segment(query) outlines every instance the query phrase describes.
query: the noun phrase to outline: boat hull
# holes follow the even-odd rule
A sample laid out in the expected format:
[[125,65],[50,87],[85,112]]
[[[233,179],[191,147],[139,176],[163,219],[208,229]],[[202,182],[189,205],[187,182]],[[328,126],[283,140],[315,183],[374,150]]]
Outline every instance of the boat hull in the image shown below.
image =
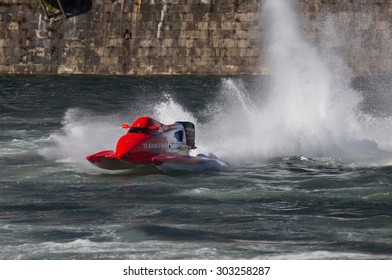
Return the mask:
[[157,167],[159,169],[167,173],[179,171],[192,172],[197,172],[202,171],[208,169],[219,169],[226,166],[225,164],[214,157],[208,157],[204,155],[193,156],[185,155],[172,155],[160,155],[153,157],[153,162]]
[[103,151],[86,157],[87,160],[94,165],[100,168],[110,170],[120,170],[131,169],[136,167],[140,165],[138,164],[124,161],[117,158],[113,150],[106,150],[108,151]]

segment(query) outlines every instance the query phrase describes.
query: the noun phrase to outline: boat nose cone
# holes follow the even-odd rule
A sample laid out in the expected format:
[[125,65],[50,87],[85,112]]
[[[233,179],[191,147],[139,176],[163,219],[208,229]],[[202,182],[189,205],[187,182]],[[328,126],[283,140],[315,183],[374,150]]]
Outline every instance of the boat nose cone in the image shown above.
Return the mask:
[[127,158],[131,157],[132,153],[132,151],[146,140],[150,138],[150,135],[140,134],[127,133],[120,138],[117,143],[116,150],[116,154],[119,160],[120,159]]

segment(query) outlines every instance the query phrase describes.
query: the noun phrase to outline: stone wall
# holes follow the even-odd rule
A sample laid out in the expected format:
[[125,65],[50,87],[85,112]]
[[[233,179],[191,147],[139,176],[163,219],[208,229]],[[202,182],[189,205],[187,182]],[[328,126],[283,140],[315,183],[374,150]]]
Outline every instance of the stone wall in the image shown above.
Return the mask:
[[310,40],[317,44],[323,45],[333,49],[336,54],[340,56],[356,75],[392,75],[392,0],[301,0],[301,4],[304,21],[303,27]]
[[[0,0],[0,73],[114,74],[127,75],[171,74],[233,75],[240,74],[265,74],[269,72],[263,61],[263,39],[265,30],[261,20],[262,0],[92,0],[89,9],[81,13],[69,10],[68,18],[64,18],[61,14],[48,19],[39,6],[37,0]],[[341,35],[347,40],[337,40],[332,47],[338,50],[356,74],[392,73],[391,58],[392,0],[300,0],[300,10],[307,36],[317,44],[323,36],[323,25],[326,18],[333,18]]]

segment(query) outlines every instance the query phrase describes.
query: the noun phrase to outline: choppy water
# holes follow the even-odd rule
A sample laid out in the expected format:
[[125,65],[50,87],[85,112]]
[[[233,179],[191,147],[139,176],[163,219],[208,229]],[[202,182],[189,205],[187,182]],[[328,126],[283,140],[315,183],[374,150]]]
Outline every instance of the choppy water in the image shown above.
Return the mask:
[[[392,128],[391,78],[354,78],[328,42],[340,39],[329,21],[324,25],[328,31],[318,47],[311,45],[302,34],[295,9],[288,0],[274,0],[263,3],[265,35],[265,61],[273,73],[272,77],[113,77],[59,76],[0,76],[0,259],[390,259],[392,255]],[[120,128],[123,122],[130,122],[142,115],[149,115],[164,123],[171,123],[178,120],[191,121],[196,124],[196,152],[213,153],[228,164],[227,168],[187,174],[164,174],[153,167],[120,173],[106,172],[87,163],[85,156],[102,150],[113,149],[117,140],[125,131]]]
[[[249,77],[238,78],[200,77],[153,77],[145,78],[115,77],[102,77],[8,76],[0,79],[0,259],[236,259],[260,258],[267,259],[389,259],[392,255],[392,165],[392,154],[379,148],[366,152],[360,157],[338,157],[326,153],[318,157],[311,157],[306,154],[263,154],[262,150],[254,151],[256,146],[240,147],[246,158],[231,149],[232,134],[228,134],[218,141],[210,138],[219,128],[212,130],[213,118],[220,113],[212,110],[218,105],[225,107],[220,97],[233,91],[245,93],[251,98],[263,90],[263,85],[269,84],[268,79]],[[149,114],[166,122],[189,118],[197,123],[197,144],[200,150],[214,152],[229,164],[228,168],[192,174],[164,174],[154,169],[149,169],[118,173],[109,173],[96,168],[85,161],[85,155],[104,149],[113,149],[118,137],[125,131],[120,128],[122,122],[130,121],[142,114]],[[357,82],[367,100],[372,100],[371,95],[383,96],[379,89],[364,88],[378,83],[362,80]],[[363,103],[361,111],[375,111],[389,116],[388,109]]]

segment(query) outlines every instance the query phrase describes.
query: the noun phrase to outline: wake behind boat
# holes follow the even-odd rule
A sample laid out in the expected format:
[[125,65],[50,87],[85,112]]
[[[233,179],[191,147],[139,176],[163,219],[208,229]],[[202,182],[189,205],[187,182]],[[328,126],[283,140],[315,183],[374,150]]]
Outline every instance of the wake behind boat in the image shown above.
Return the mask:
[[192,156],[188,155],[192,149],[196,149],[195,142],[195,127],[193,123],[184,121],[180,121],[167,125],[161,123],[149,117],[146,116],[136,119],[132,125],[123,124],[122,128],[129,129],[127,133],[118,140],[115,151],[111,150],[102,151],[92,155],[87,156],[86,159],[97,167],[110,170],[132,169],[144,165],[154,165],[163,171],[167,172],[174,171],[199,171],[211,168],[215,168],[225,165],[214,156],[208,157],[204,155]]

